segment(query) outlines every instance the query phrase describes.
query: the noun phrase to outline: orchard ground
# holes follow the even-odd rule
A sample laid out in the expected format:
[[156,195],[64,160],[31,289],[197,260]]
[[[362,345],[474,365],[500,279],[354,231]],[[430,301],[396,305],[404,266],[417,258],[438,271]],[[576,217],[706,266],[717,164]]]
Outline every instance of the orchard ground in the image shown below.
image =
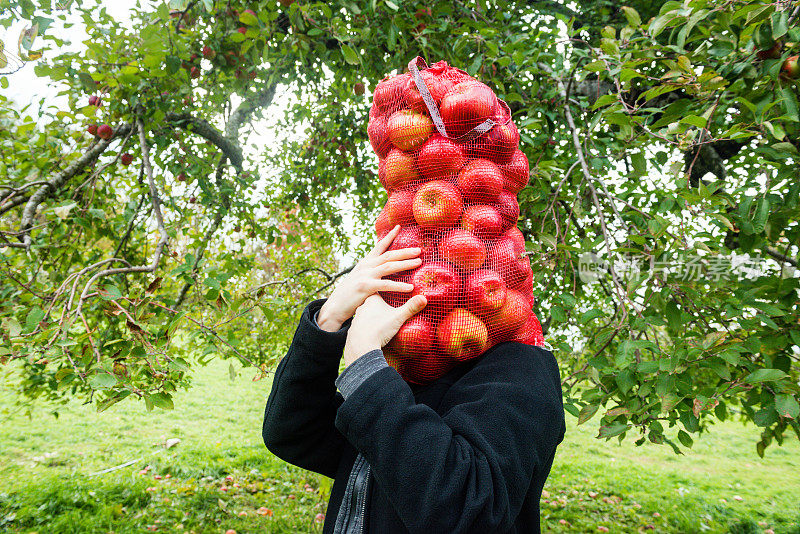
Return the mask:
[[[18,533],[93,533],[174,532],[223,533],[230,528],[239,533],[320,532],[331,480],[288,465],[268,452],[261,441],[261,422],[271,379],[252,382],[253,370],[240,370],[232,381],[226,361],[218,360],[196,371],[194,388],[175,397],[176,410],[147,413],[143,404],[121,404],[100,415],[91,406],[69,403],[57,420],[41,409],[29,421],[23,414],[13,414],[0,425],[0,474],[5,482],[0,491],[0,531]],[[560,448],[541,504],[543,530],[551,532],[753,532],[800,533],[800,444],[792,437],[781,447],[769,447],[764,460],[757,457],[754,445],[759,429],[733,422],[715,425],[685,456],[677,456],[667,447],[598,441],[595,420],[576,428],[573,417],[568,416],[568,433]],[[11,407],[13,394],[6,383],[0,393],[0,409]],[[104,474],[91,474],[139,458],[130,466]],[[167,438],[180,438],[179,445],[164,449]]]

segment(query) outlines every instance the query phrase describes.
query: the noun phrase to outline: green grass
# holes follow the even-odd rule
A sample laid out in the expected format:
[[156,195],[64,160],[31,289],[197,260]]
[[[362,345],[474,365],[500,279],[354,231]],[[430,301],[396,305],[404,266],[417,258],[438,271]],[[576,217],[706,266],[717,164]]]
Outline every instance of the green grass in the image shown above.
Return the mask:
[[[0,475],[5,482],[0,492],[0,531],[18,533],[104,533],[175,532],[222,533],[231,528],[241,533],[320,532],[319,514],[324,513],[331,481],[282,462],[264,448],[260,433],[264,406],[270,387],[269,380],[253,382],[250,370],[231,381],[228,374],[228,362],[216,361],[196,372],[194,388],[175,397],[176,410],[147,412],[143,405],[122,403],[101,414],[76,402],[65,406],[57,420],[44,409],[34,412],[31,420],[17,413],[0,425]],[[760,533],[771,527],[776,533],[800,533],[800,445],[796,440],[768,449],[765,460],[757,457],[753,445],[759,429],[731,422],[717,425],[686,456],[677,456],[667,447],[598,441],[595,421],[577,427],[569,416],[567,435],[558,452],[542,503],[542,529],[551,532],[598,532],[599,525],[613,532],[709,532]],[[11,407],[12,395],[7,385],[0,393],[0,409]],[[141,457],[135,464],[106,474],[90,474]],[[165,439],[179,437],[180,445],[164,450]]]

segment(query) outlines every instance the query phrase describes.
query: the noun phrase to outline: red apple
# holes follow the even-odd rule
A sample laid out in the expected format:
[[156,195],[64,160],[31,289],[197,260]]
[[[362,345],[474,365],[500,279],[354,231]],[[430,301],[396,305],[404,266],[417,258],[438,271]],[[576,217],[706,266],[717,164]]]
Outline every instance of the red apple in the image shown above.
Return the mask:
[[484,263],[486,256],[486,248],[482,241],[470,232],[461,228],[457,228],[450,231],[441,241],[439,245],[439,253],[441,257],[467,272],[473,271],[477,269]]
[[201,71],[196,66],[192,66],[190,70],[190,74],[189,75],[191,79],[196,79],[200,77],[201,75]]
[[239,27],[237,30],[237,32],[243,35],[246,34],[247,30],[247,28],[243,27]]
[[529,262],[524,263],[519,266],[521,270],[517,276],[513,279],[508,287],[523,292],[529,298],[531,306],[535,303],[531,293],[533,284],[533,272]]
[[[436,76],[428,71],[422,71],[420,74],[424,82],[436,105],[438,106],[444,96],[451,88],[453,85],[446,80]],[[427,113],[428,109],[413,77],[409,74],[403,93],[406,107],[421,112]]]
[[510,160],[507,164],[499,165],[504,177],[504,188],[512,193],[517,193],[529,183],[529,163],[526,155],[521,150],[517,149]]
[[414,219],[412,208],[415,196],[415,191],[410,190],[390,192],[385,208],[389,222],[392,227],[396,225],[405,225],[413,223]]
[[215,50],[213,50],[210,46],[206,45],[202,47],[202,53],[203,57],[210,60],[215,58],[216,54]]
[[796,79],[800,78],[800,64],[798,60],[800,56],[795,55],[787,58],[784,62],[781,69],[781,74],[786,78],[792,79]]
[[467,309],[471,312],[480,317],[484,317],[498,312],[502,307],[506,299],[507,288],[505,283],[499,273],[493,270],[481,269],[470,274],[467,279],[465,285]]
[[93,106],[94,106],[98,105],[99,101],[99,98],[95,95],[91,95],[88,99],[88,105]]
[[186,177],[185,173],[179,173],[177,176],[177,180],[181,182],[185,182],[186,181]]
[[421,174],[429,180],[443,179],[450,175],[458,172],[464,164],[464,159],[461,146],[450,140],[438,134],[433,134],[424,144],[417,153],[417,164]]
[[417,192],[413,202],[412,208],[414,219],[422,228],[441,229],[454,226],[458,221],[461,215],[463,203],[461,196],[457,188],[448,182],[440,181],[432,181],[422,185]]
[[415,159],[413,154],[405,152],[396,148],[392,148],[389,152],[384,162],[383,181],[385,187],[390,190],[399,189],[413,183],[419,179],[415,165]]
[[87,131],[90,135],[95,136],[97,136],[98,129],[98,125],[96,124],[92,124],[88,126]]
[[419,294],[426,296],[427,302],[426,309],[440,313],[446,313],[457,305],[461,291],[461,280],[460,276],[451,265],[445,262],[433,261],[424,264],[415,271],[412,280],[414,288],[411,296]]
[[529,317],[512,339],[514,341],[535,346],[544,346],[544,340],[541,325],[535,313],[531,312]]
[[385,158],[392,147],[386,127],[386,116],[376,116],[370,118],[367,130],[371,146],[379,158]]
[[390,116],[387,122],[387,130],[390,141],[397,147],[403,150],[411,150],[420,145],[429,138],[435,128],[430,118],[423,114],[410,110],[405,109],[397,111]]
[[131,164],[133,160],[133,156],[129,153],[125,153],[120,156],[120,161],[123,165],[127,166]]
[[502,237],[489,247],[486,261],[485,268],[498,271],[504,279],[509,287],[515,287],[526,278],[531,271],[530,263],[527,256],[522,253],[525,251],[520,251],[512,239],[507,237]]
[[435,331],[432,322],[424,315],[418,314],[406,322],[392,339],[387,346],[390,352],[394,352],[401,357],[409,357],[420,358],[432,353],[432,349],[434,346],[434,335]]
[[487,132],[476,139],[468,143],[466,151],[471,157],[488,159],[498,164],[502,164],[510,162],[513,155],[519,144],[519,133],[514,123],[510,121],[504,124],[497,124]]
[[514,243],[515,251],[520,254],[525,252],[525,239],[523,233],[516,227],[511,227],[504,233],[504,237],[509,238]]
[[395,250],[407,248],[423,248],[423,234],[421,229],[415,225],[407,226],[401,229],[390,245],[389,250]]
[[772,59],[779,59],[781,56],[781,52],[783,47],[783,43],[778,39],[770,48],[757,51],[757,55],[761,60]]
[[503,188],[504,178],[502,173],[498,166],[486,159],[477,159],[469,162],[462,170],[459,174],[457,179],[458,187],[465,199],[476,202],[486,203],[496,201]]
[[461,228],[469,231],[480,238],[487,239],[493,239],[497,237],[501,234],[504,224],[502,217],[497,209],[488,205],[473,205],[466,208],[463,213],[461,221]]
[[485,321],[494,342],[499,342],[508,340],[514,336],[528,319],[532,312],[527,298],[521,292],[509,289],[506,294],[506,299],[499,311],[486,317]]
[[[381,291],[380,295],[388,304],[394,307],[398,307],[403,305],[410,298],[411,294],[410,292],[391,291]],[[385,278],[390,280],[402,282],[410,284],[412,283],[413,273],[410,269],[402,272],[386,276]]]
[[446,316],[438,326],[436,333],[438,345],[444,354],[457,361],[466,361],[482,354],[488,346],[488,333],[486,325],[477,317],[465,309],[461,308],[455,308]]
[[97,129],[97,134],[101,139],[106,140],[110,139],[113,135],[113,130],[110,126],[106,124],[101,124]]
[[375,229],[377,237],[381,239],[394,227],[389,219],[387,209],[385,205],[384,207],[376,219],[375,225]]
[[504,221],[504,227],[505,229],[516,226],[520,213],[519,205],[515,194],[503,190],[498,196],[497,203],[497,208]]
[[378,107],[384,113],[392,113],[401,108],[404,100],[403,93],[407,82],[409,78],[409,74],[403,74],[392,77],[388,77],[378,83],[373,94],[373,105]]
[[492,90],[486,85],[475,80],[458,83],[442,98],[440,113],[444,122],[447,133],[452,136],[460,136],[468,132],[485,120],[494,116],[497,104],[497,99]]
[[354,93],[359,96],[363,95],[365,91],[365,87],[364,83],[360,82],[356,82],[354,85],[353,90],[354,88]]

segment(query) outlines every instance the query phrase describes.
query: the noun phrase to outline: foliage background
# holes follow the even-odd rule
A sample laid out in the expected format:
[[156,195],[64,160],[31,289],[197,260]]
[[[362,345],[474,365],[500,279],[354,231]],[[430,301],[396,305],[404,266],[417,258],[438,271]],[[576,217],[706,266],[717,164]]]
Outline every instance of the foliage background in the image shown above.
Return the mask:
[[[281,355],[301,306],[330,287],[366,245],[377,209],[383,202],[365,132],[370,93],[381,77],[419,55],[463,67],[491,86],[510,105],[532,168],[532,184],[521,193],[520,229],[525,233],[539,291],[536,309],[564,372],[565,406],[581,423],[598,416],[599,436],[689,447],[713,420],[741,417],[760,427],[756,451],[800,433],[798,395],[798,192],[798,82],[779,74],[784,59],[799,52],[798,2],[688,1],[491,2],[289,1],[145,3],[133,10],[130,28],[115,20],[96,2],[9,2],[0,22],[30,21],[17,55],[34,61],[42,83],[55,84],[70,104],[65,109],[43,108],[35,118],[0,96],[0,244],[1,363],[16,378],[21,405],[80,397],[104,410],[125,398],[168,410],[178,388],[189,387],[191,367],[222,356],[269,372]],[[85,51],[71,52],[59,36],[58,22],[78,16],[86,27]],[[758,259],[759,273],[745,278],[713,266],[734,254]],[[247,144],[253,121],[264,115],[272,120],[274,141],[263,147]],[[107,142],[85,133],[91,123],[108,123],[116,132]],[[600,267],[597,282],[585,278],[587,257]],[[619,254],[641,267],[626,274]],[[761,57],[776,41],[780,58]],[[100,108],[86,103],[93,93],[103,99]],[[127,151],[135,160],[123,166],[118,156]]]

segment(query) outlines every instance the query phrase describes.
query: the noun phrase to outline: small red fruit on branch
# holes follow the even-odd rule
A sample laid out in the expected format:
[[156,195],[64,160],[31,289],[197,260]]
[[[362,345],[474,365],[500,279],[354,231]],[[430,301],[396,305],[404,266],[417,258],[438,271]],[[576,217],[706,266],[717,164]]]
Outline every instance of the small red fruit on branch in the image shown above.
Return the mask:
[[214,59],[216,55],[216,53],[210,46],[206,45],[202,48],[202,53],[203,57],[210,60],[210,59]]
[[127,166],[131,164],[133,160],[133,156],[129,153],[125,153],[120,156],[120,161],[123,165]]
[[800,78],[800,63],[798,63],[800,56],[795,55],[787,58],[784,62],[781,69],[781,74],[786,78],[792,79],[796,79]]
[[101,124],[97,129],[97,134],[101,139],[106,140],[110,139],[113,135],[113,130],[110,126],[106,124]]
[[757,55],[761,60],[772,59],[779,59],[781,56],[781,52],[783,47],[783,43],[778,39],[770,48],[757,51]]
[[363,95],[365,92],[365,87],[364,83],[360,82],[358,82],[354,84],[354,93],[359,96]]
[[96,124],[92,124],[88,126],[87,131],[89,134],[96,137],[98,132],[98,125]]

